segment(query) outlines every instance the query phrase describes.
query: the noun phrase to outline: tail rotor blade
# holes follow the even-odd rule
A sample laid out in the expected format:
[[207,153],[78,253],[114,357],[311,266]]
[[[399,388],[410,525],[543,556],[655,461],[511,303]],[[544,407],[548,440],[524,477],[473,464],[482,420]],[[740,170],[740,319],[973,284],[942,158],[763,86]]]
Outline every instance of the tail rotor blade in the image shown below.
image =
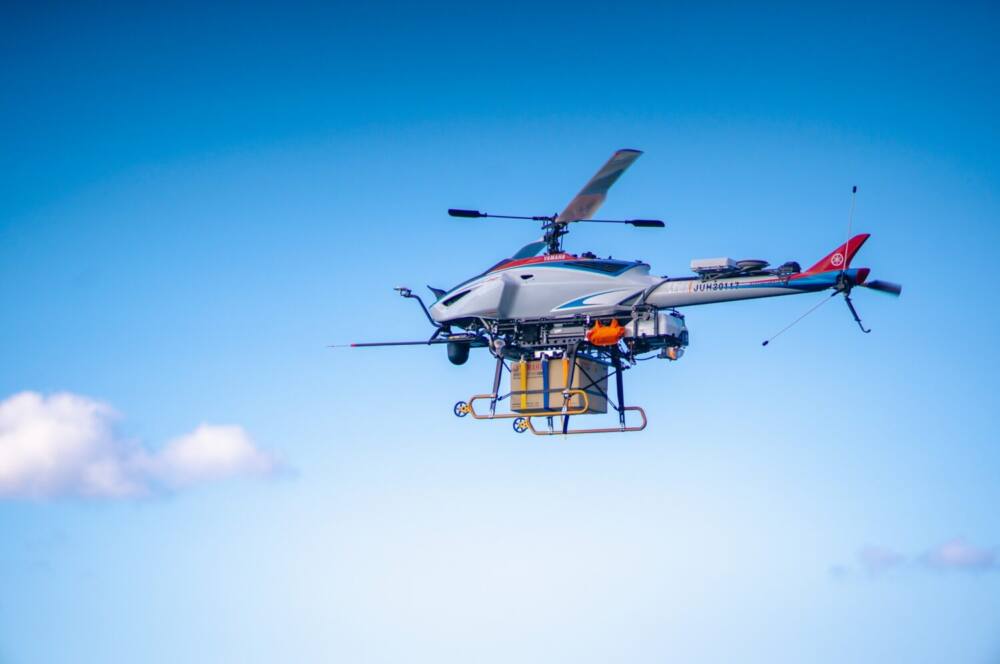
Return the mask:
[[874,280],[872,281],[863,283],[862,286],[894,296],[898,297],[901,293],[902,285],[891,282],[879,280]]

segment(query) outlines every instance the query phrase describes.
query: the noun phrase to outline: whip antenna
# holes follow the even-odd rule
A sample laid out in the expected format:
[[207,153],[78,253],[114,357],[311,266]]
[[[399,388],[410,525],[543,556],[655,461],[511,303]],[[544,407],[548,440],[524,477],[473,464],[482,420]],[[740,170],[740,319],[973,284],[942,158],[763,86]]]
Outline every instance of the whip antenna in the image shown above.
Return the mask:
[[824,304],[830,301],[832,297],[839,293],[835,291],[831,296],[820,301],[820,302],[813,306],[799,317],[787,325],[770,338],[762,342],[762,346],[767,346],[772,341],[799,322],[822,306]]
[[852,231],[853,219],[855,211],[856,201],[857,185],[853,185],[852,190],[851,205],[847,230],[847,240],[845,244],[844,258],[845,258],[841,268],[841,275],[843,275],[847,265],[847,259],[850,255],[850,242],[852,235]]

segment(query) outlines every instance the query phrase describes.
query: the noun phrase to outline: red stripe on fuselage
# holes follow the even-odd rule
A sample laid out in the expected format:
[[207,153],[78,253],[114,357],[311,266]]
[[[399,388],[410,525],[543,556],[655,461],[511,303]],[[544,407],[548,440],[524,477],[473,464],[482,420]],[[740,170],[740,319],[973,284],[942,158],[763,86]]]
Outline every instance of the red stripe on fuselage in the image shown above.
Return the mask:
[[494,272],[501,269],[505,269],[527,265],[556,261],[571,260],[578,259],[578,256],[566,253],[559,253],[509,261],[501,263],[489,271]]

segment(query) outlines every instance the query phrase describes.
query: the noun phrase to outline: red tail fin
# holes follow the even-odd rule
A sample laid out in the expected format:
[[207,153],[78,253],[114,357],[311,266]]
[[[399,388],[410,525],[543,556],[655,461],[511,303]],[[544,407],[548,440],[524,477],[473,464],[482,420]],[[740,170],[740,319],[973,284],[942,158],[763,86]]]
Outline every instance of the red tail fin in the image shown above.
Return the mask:
[[817,273],[847,269],[856,253],[870,236],[870,234],[860,234],[851,238],[814,265],[805,272],[810,273]]

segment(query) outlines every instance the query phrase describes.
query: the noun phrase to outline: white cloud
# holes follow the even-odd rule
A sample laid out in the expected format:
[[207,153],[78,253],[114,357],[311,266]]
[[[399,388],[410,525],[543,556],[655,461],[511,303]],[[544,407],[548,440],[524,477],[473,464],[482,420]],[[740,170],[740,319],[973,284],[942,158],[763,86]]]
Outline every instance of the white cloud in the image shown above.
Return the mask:
[[837,579],[853,577],[857,573],[866,572],[868,576],[876,576],[898,568],[915,569],[952,570],[972,572],[983,572],[1000,571],[1000,548],[986,548],[973,545],[960,537],[946,542],[919,555],[908,556],[892,549],[880,546],[867,546],[858,551],[857,566],[838,564],[832,565],[829,569],[830,576]]
[[257,449],[242,428],[237,426],[217,426],[202,424],[190,433],[172,440],[151,460],[150,472],[170,486],[181,486],[238,475],[266,475],[277,469],[273,458]]
[[106,404],[83,396],[66,393],[45,396],[32,392],[22,392],[0,402],[0,497],[40,498],[66,496],[125,498],[146,495],[162,488],[175,489],[209,481],[244,475],[263,476],[275,473],[277,465],[273,457],[257,449],[244,430],[237,426],[200,425],[192,432],[169,441],[162,449],[154,452],[115,434],[113,424],[118,415]]
[[901,554],[891,549],[878,546],[867,546],[859,552],[858,557],[859,561],[863,568],[872,574],[878,574],[886,572],[900,565],[905,561],[905,557]]
[[940,569],[949,569],[971,571],[985,571],[998,568],[997,553],[996,549],[987,549],[978,547],[969,543],[963,539],[959,538],[944,543],[930,550],[923,556],[923,560],[930,566]]

